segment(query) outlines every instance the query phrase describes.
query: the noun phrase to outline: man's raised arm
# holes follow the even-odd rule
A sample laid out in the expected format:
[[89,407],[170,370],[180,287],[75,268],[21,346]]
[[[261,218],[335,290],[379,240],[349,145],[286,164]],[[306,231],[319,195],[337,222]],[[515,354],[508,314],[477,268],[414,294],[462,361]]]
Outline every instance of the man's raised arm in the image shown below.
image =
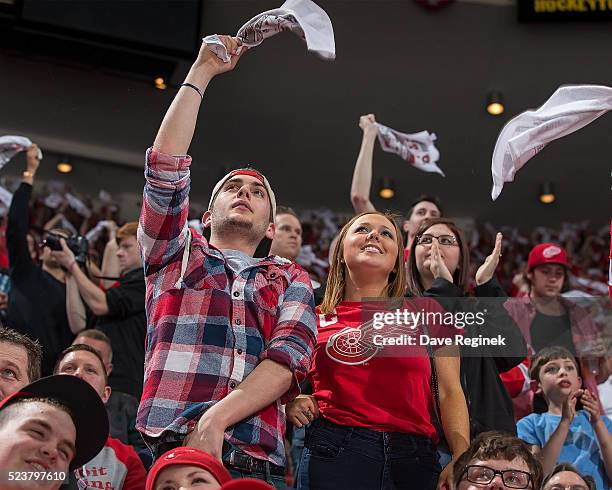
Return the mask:
[[370,199],[374,145],[377,134],[374,114],[369,114],[360,117],[359,125],[363,132],[362,143],[355,167],[351,187],[351,201],[355,213],[370,212],[376,210]]
[[186,225],[189,206],[189,167],[192,160],[187,154],[194,133],[199,109],[205,90],[214,76],[233,69],[241,55],[237,54],[240,43],[238,39],[228,36],[220,36],[231,56],[230,62],[225,63],[220,59],[203,44],[197,58],[165,115],[153,145],[147,152],[145,170],[146,182],[139,225],[138,240],[141,248],[146,276],[157,272],[174,260],[179,260],[189,231]]
[[201,100],[208,85],[214,76],[232,70],[235,66],[241,55],[237,54],[240,42],[237,38],[226,36],[220,36],[231,56],[231,62],[225,63],[203,44],[196,60],[168,110],[162,122],[153,146],[156,150],[169,155],[183,155],[187,153],[193,136]]

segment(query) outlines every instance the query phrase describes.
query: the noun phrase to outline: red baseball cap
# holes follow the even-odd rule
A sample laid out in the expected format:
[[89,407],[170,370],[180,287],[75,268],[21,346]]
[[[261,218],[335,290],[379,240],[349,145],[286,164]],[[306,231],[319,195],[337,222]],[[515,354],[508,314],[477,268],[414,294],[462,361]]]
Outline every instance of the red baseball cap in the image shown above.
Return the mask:
[[224,490],[274,490],[274,487],[265,482],[261,480],[256,479],[252,478],[244,478],[230,481],[226,484],[222,485],[221,489]]
[[559,245],[552,243],[544,243],[536,246],[530,251],[528,258],[528,269],[531,270],[536,267],[543,264],[558,264],[563,266],[569,268],[566,251]]
[[76,453],[70,465],[70,469],[73,470],[85,464],[95,457],[103,449],[109,434],[109,424],[106,410],[98,393],[86,382],[74,376],[64,375],[53,375],[38,380],[25,387],[21,390],[0,401],[0,411],[19,399],[35,398],[40,397],[55,399],[66,405],[72,414],[72,418],[76,431],[76,439],[75,443]]
[[156,478],[163,469],[169,466],[180,465],[187,465],[196,466],[210,472],[213,477],[222,485],[232,480],[229,472],[218,459],[207,453],[198,449],[190,447],[179,447],[164,454],[156,460],[148,475],[146,483],[146,490],[153,490]]

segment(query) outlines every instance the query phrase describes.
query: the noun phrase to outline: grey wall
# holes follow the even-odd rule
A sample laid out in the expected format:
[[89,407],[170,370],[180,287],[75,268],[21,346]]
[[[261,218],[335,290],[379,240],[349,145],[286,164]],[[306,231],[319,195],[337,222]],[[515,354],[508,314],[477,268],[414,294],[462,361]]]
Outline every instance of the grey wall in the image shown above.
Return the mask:
[[[287,33],[276,37],[244,56],[237,70],[213,81],[206,95],[191,153],[193,157],[193,198],[204,203],[223,166],[252,162],[266,172],[277,190],[277,201],[305,209],[322,205],[348,211],[350,181],[362,134],[357,124],[360,113],[375,112],[380,122],[408,133],[426,129],[436,133],[446,178],[416,171],[397,157],[375,150],[375,185],[383,174],[395,178],[397,198],[376,205],[405,211],[414,196],[423,192],[439,194],[452,215],[526,226],[590,219],[598,227],[610,219],[612,115],[608,114],[582,130],[549,146],[523,169],[494,204],[490,199],[491,182],[490,161],[496,137],[506,120],[522,111],[542,104],[559,85],[570,83],[612,84],[612,23],[517,24],[514,8],[457,3],[438,12],[430,12],[409,1],[320,1],[334,23],[338,59],[331,64],[305,52],[302,42]],[[83,191],[141,192],[143,150],[150,144],[173,93],[106,73],[0,52],[0,132],[17,131],[31,136],[55,151],[86,155],[98,161],[110,160],[114,165],[78,163],[69,178]],[[233,32],[254,13],[278,6],[276,1],[206,1],[203,11],[205,32]],[[504,92],[507,112],[498,119],[484,113],[485,96],[492,88]],[[538,184],[545,179],[554,182],[559,200],[553,206],[537,204]],[[15,172],[9,165],[2,172]],[[185,69],[175,76],[180,81]]]

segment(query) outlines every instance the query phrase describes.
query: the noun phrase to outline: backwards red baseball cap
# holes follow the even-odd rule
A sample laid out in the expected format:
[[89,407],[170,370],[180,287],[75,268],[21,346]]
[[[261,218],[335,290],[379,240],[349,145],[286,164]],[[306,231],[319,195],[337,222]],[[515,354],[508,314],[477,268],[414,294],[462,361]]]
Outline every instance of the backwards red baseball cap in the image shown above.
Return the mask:
[[528,269],[531,270],[536,267],[543,264],[558,264],[563,266],[569,268],[566,251],[558,245],[553,243],[544,243],[536,246],[530,251],[528,258]]
[[179,447],[164,454],[155,462],[148,475],[146,483],[146,490],[153,490],[156,478],[163,469],[169,466],[178,465],[185,465],[196,466],[207,471],[222,485],[232,480],[228,471],[218,459],[207,453],[198,449],[190,447]]
[[64,375],[53,375],[38,380],[0,401],[0,411],[19,399],[36,398],[41,397],[54,399],[62,403],[70,410],[76,431],[76,438],[75,445],[76,453],[70,465],[71,470],[81,467],[92,459],[103,449],[109,434],[109,425],[107,413],[99,394],[86,382],[74,376]]

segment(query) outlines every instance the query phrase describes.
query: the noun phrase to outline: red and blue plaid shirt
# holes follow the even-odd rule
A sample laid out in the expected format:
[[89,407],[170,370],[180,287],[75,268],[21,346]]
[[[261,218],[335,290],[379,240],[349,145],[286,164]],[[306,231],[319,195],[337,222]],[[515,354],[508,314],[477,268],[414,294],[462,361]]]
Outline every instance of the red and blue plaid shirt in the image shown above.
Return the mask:
[[146,288],[147,329],[144,386],[137,419],[137,428],[154,447],[161,442],[181,441],[207,409],[223,398],[247,377],[263,359],[269,359],[288,367],[294,375],[291,388],[282,398],[227,430],[224,438],[251,456],[285,466],[284,438],[285,416],[283,404],[291,401],[299,392],[299,384],[309,371],[316,334],[313,293],[308,273],[297,265],[277,257],[268,257],[247,268],[235,277],[229,268],[222,253],[210,245],[205,238],[187,228],[190,156],[169,156],[149,148],[146,158],[144,198],[137,237],[143,254]]

